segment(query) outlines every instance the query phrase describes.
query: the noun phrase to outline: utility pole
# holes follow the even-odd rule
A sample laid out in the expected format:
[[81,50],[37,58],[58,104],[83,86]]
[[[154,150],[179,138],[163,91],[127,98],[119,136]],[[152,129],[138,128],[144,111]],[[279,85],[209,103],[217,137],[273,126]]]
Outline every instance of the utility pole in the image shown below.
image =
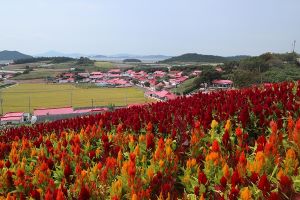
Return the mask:
[[259,65],[259,69],[260,79],[261,85],[262,83],[262,78],[261,69],[261,65]]
[[3,116],[3,100],[2,97],[0,103],[1,101],[1,113]]
[[292,49],[292,53],[295,53],[296,40],[294,40],[293,43]]
[[94,101],[95,100],[91,99],[92,104],[92,108],[94,108]]
[[72,91],[71,90],[70,97],[70,103],[72,107],[73,105],[72,106],[73,102],[72,97],[73,99],[72,95]]
[[28,104],[29,102],[28,106],[29,110],[28,111],[30,114],[31,110],[31,100],[29,95],[29,100]]

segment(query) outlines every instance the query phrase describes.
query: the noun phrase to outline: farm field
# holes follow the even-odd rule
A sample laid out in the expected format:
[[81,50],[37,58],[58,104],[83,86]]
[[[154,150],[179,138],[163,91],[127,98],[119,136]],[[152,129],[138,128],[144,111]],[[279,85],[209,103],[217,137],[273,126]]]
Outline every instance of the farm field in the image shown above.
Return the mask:
[[300,145],[300,124],[299,111],[300,83],[289,82],[259,88],[255,87],[239,90],[223,91],[206,94],[201,93],[191,96],[144,106],[136,106],[96,115],[35,125],[4,130],[0,131],[0,197],[7,198],[60,199],[108,199],[119,200],[123,199],[146,200],[151,199],[156,200],[187,199],[247,200],[256,199],[279,200],[300,199],[300,169],[299,165]]
[[57,84],[18,84],[11,87],[4,89],[0,90],[1,96],[3,100],[3,112],[22,111],[26,112],[31,111],[35,108],[44,108],[68,106],[79,107],[86,107],[95,106],[106,106],[113,104],[117,106],[121,106],[129,104],[138,103],[143,103],[151,101],[144,97],[143,91],[136,88],[87,88],[89,89],[82,88],[78,88],[72,85],[64,84],[65,85]]

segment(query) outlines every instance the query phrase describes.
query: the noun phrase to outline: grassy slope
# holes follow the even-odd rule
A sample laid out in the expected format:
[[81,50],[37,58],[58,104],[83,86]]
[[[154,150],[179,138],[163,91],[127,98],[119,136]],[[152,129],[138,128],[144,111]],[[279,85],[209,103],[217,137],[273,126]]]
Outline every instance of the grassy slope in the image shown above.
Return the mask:
[[181,84],[176,87],[178,88],[173,88],[171,91],[175,93],[175,92],[179,93],[183,93],[183,92],[191,87],[192,87],[193,83],[193,82],[195,79],[196,78],[192,78],[187,80]]
[[116,105],[123,105],[135,103],[144,103],[150,101],[144,97],[143,91],[135,88],[95,88],[87,89],[77,88],[72,85],[44,84],[20,84],[9,88],[1,90],[0,95],[3,100],[3,107],[4,113],[14,111],[24,111],[28,112],[29,108],[29,96],[31,103],[31,111],[33,108],[52,107],[56,107],[67,106],[71,105],[71,95],[72,97],[72,105],[75,107],[80,107],[91,106],[92,99],[94,99],[94,106],[98,106],[102,105],[106,106],[112,103]]

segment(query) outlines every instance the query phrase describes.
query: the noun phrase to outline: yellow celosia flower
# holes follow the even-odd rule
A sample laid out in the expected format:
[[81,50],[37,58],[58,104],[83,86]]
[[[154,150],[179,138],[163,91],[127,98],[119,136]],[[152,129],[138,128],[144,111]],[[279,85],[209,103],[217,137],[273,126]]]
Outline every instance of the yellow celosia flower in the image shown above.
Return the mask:
[[95,151],[96,157],[99,157],[101,152],[101,149],[98,147]]
[[241,200],[251,200],[252,199],[251,192],[248,187],[245,187],[241,189],[240,196]]
[[123,183],[122,185],[122,179],[121,181],[120,179],[116,181],[113,186],[113,190],[115,194],[120,195],[121,195],[122,191],[122,187]]
[[211,128],[214,129],[217,127],[218,123],[216,120],[212,120],[211,124]]

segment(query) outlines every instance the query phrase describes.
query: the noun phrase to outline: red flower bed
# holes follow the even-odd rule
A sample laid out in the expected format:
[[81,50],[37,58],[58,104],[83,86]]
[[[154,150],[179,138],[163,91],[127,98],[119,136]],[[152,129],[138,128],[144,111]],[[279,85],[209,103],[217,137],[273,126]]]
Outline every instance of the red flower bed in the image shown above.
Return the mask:
[[299,83],[279,83],[267,88],[251,88],[240,90],[215,92],[210,94],[198,94],[192,97],[184,97],[163,103],[157,103],[145,106],[119,110],[99,115],[41,124],[31,127],[22,127],[2,131],[0,138],[0,198],[15,199],[24,199],[28,197],[39,199],[179,199],[296,199],[300,192],[300,159],[300,126],[298,98],[300,94]]

